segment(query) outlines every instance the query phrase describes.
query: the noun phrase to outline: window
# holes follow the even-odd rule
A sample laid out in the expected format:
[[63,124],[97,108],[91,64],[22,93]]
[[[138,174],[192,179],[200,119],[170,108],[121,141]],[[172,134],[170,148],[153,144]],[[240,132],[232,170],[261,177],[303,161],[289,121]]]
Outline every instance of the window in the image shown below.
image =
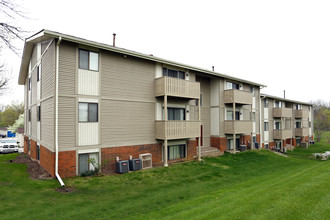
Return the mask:
[[309,128],[313,127],[312,126],[312,124],[310,120],[309,122]]
[[31,119],[31,109],[29,109],[28,112],[28,120],[30,123]]
[[251,86],[250,87],[250,91],[253,95],[254,98],[255,96],[255,87]]
[[37,145],[37,160],[40,161],[40,147],[41,146]]
[[37,82],[40,81],[41,75],[41,65],[39,65],[37,69]]
[[268,122],[264,122],[264,131],[269,131],[269,126]]
[[296,104],[295,107],[296,110],[301,110],[302,108],[303,107],[299,104]]
[[[233,111],[231,110],[227,110],[227,116],[226,120],[234,120],[233,115]],[[235,113],[235,120],[240,120],[240,113],[241,112],[237,111]]]
[[165,67],[163,67],[163,76],[167,76],[176,78],[185,79],[185,72],[171,69],[169,69]]
[[233,150],[233,139],[227,139],[227,150]]
[[264,101],[264,108],[268,108],[268,99],[265,98]]
[[98,53],[89,51],[87,50],[79,49],[79,68],[82,69],[97,71],[99,70],[99,62]]
[[300,121],[296,121],[295,125],[297,129],[298,128],[301,128],[301,122]]
[[31,90],[32,85],[31,78],[31,76],[28,80],[29,85],[28,86],[28,90]]
[[182,145],[176,145],[168,146],[168,160],[172,160],[184,158],[186,157],[186,145],[184,144],[180,144]]
[[265,149],[269,149],[269,145],[267,144],[263,145],[265,146]]
[[39,106],[38,105],[36,111],[37,109],[37,121],[41,121],[41,107]]
[[281,101],[275,101],[274,103],[274,107],[277,108],[281,108],[282,106],[282,105]]
[[183,108],[168,108],[168,120],[185,120],[185,109]]
[[275,128],[276,130],[280,130],[281,128],[281,122],[275,122]]
[[[78,173],[81,174],[82,174],[88,171],[91,171],[96,170],[94,169],[98,167],[95,167],[93,166],[95,165],[98,166],[98,155],[99,157],[98,153],[88,153],[86,154],[79,154],[78,159],[79,166]],[[93,163],[91,163],[92,161],[93,159]],[[94,162],[94,165],[93,164]]]
[[226,89],[228,90],[232,89],[236,89],[239,90],[239,86],[240,88],[239,84],[231,82],[227,82],[226,85]]
[[79,122],[98,122],[98,103],[81,103],[83,102],[79,103]]
[[254,111],[252,114],[253,123],[254,122],[256,121],[256,116]]

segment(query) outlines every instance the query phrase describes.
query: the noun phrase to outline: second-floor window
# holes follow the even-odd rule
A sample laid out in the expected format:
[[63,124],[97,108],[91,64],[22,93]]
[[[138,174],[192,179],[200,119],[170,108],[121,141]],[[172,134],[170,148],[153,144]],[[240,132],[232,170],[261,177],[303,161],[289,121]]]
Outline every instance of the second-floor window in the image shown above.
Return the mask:
[[32,85],[31,78],[31,76],[28,80],[29,85],[28,86],[28,90],[31,90]]
[[282,106],[282,102],[280,101],[275,101],[274,103],[274,107],[277,108],[281,108]]
[[168,108],[168,120],[185,120],[185,109],[183,108]]
[[98,122],[98,103],[86,103],[80,102],[79,105],[79,122]]
[[264,131],[269,131],[269,127],[268,122],[264,122]]
[[[225,120],[234,120],[233,117],[233,111],[231,110],[227,110],[227,119]],[[241,112],[237,111],[235,113],[235,120],[240,120],[240,113]]]
[[177,70],[170,69],[165,67],[163,67],[163,76],[167,76],[176,78],[185,79],[185,72]]
[[37,111],[37,121],[41,121],[41,107],[39,106],[38,105],[36,109]]
[[280,130],[281,128],[281,122],[275,122],[275,128],[276,130]]
[[82,69],[90,70],[94,71],[98,71],[99,69],[99,58],[98,53],[89,51],[88,50],[80,49],[79,50],[79,68]]
[[30,123],[31,119],[31,109],[29,109],[28,112],[28,120]]
[[265,98],[264,101],[264,108],[268,108],[268,99]]
[[40,64],[37,68],[37,82],[40,81],[41,77],[41,66]]

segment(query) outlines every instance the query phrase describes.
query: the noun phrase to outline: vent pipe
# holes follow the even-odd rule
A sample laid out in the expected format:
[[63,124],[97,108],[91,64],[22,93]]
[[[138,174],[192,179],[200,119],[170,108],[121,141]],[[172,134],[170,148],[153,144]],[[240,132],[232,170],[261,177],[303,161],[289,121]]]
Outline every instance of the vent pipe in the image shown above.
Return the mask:
[[113,47],[115,47],[115,45],[116,33],[113,33]]
[[285,89],[284,91],[284,100],[285,98]]
[[212,71],[214,71],[214,66],[212,66]]

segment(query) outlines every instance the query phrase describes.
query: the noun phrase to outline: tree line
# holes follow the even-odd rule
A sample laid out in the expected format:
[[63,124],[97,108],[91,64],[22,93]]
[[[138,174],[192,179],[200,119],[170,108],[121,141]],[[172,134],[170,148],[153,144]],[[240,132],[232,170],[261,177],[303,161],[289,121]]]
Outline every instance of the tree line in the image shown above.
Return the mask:
[[[323,135],[326,131],[330,131],[330,103],[327,103],[320,100],[316,101],[313,101],[314,119],[314,130],[315,140],[320,143]],[[327,141],[326,139],[326,142],[330,142],[330,136]]]

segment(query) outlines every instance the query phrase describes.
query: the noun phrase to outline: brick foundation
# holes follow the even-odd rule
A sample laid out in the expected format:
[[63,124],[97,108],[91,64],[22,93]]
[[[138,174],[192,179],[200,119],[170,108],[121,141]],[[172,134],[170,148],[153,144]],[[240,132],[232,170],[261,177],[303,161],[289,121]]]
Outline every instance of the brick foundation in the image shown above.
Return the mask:
[[30,147],[30,155],[31,159],[36,160],[37,160],[37,142],[31,139],[30,140],[30,144],[31,142]]
[[67,177],[77,176],[76,175],[76,151],[61,151],[60,153],[59,151],[58,167],[58,171],[60,176],[64,178]]
[[197,140],[188,140],[187,143],[187,156],[186,154],[187,160],[192,160],[197,156],[197,152],[198,142]]
[[29,138],[26,136],[24,136],[24,153],[28,154],[29,153],[28,146],[29,142]]
[[54,179],[55,175],[55,153],[50,151],[50,150],[41,145],[40,146],[40,164]]
[[218,149],[222,152],[225,152],[227,149],[227,137],[211,137],[210,139],[211,147],[214,147]]
[[256,134],[256,143],[257,141],[260,145],[260,134]]
[[[147,153],[151,153],[152,155],[152,161],[153,165],[158,164],[162,164],[162,143],[158,143],[156,144],[139,145],[129,146],[114,147],[102,148],[101,151],[101,156],[102,172],[115,172],[116,168],[116,157],[119,157],[121,161],[122,160],[128,160],[131,154],[133,158],[139,158],[139,154]],[[189,151],[188,149],[188,153],[189,155]]]
[[269,149],[274,149],[275,147],[275,142],[269,142]]

